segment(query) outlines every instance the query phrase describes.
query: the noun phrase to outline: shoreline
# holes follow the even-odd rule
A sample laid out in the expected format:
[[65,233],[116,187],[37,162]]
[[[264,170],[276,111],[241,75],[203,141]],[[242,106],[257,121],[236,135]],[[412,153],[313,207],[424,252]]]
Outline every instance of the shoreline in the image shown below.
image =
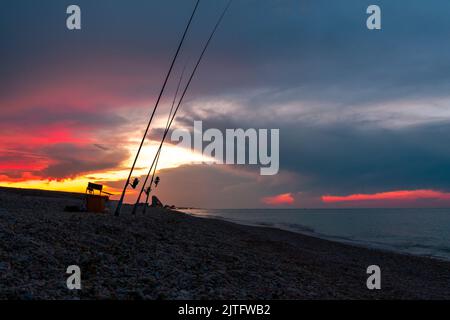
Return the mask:
[[[359,240],[354,240],[347,238],[334,236],[318,233],[314,231],[307,231],[308,227],[304,226],[305,231],[294,228],[283,227],[276,224],[272,225],[269,223],[254,223],[242,221],[235,219],[230,219],[225,217],[219,216],[198,215],[186,212],[181,209],[179,211],[184,214],[203,219],[215,219],[219,221],[224,221],[239,225],[252,227],[273,229],[292,233],[314,238],[333,242],[356,247],[361,248],[377,250],[388,253],[392,253],[414,257],[426,258],[444,262],[450,262],[450,258],[423,254],[416,254],[389,247],[385,245],[378,245],[370,242]],[[201,209],[205,211],[209,209]],[[232,209],[236,211],[240,209]],[[331,211],[335,209],[327,209]]]
[[[49,191],[29,192],[0,188],[0,270],[2,277],[0,284],[0,299],[245,299],[450,299],[450,262],[435,259],[355,246],[269,227],[241,225],[223,220],[195,217],[179,211],[152,208],[147,215],[130,216],[130,206],[125,206],[122,216],[115,218],[112,214],[70,213],[62,211],[65,205],[81,203],[80,197],[72,194],[56,194]],[[67,290],[66,285],[66,267],[75,264],[82,269],[83,290]],[[366,268],[371,265],[380,265],[382,277],[382,290],[368,290],[366,286],[367,277]]]

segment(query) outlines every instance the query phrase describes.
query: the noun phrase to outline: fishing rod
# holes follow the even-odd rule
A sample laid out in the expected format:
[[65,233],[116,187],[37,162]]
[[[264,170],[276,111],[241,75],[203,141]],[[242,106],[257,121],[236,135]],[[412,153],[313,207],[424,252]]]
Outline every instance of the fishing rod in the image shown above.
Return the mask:
[[[169,125],[169,121],[171,117],[173,111],[180,87],[189,59],[187,59],[179,79],[170,110],[167,120],[165,130],[167,130]],[[150,183],[148,187],[144,192],[146,193],[146,199],[143,208],[143,214],[145,214],[148,203],[151,190],[153,184],[157,166],[160,158],[161,150],[163,149],[159,149],[157,155],[156,161],[153,170],[152,177]],[[135,213],[138,204],[136,205],[135,205],[133,209],[133,213]],[[155,180],[155,188],[157,187],[157,183]],[[145,187],[145,182],[144,185]],[[139,198],[138,201],[139,203]]]
[[[181,84],[187,65],[187,61],[186,61],[178,82],[172,103],[165,127],[164,132],[166,131],[169,125],[169,121],[171,117],[175,104]],[[149,187],[144,191],[146,194],[146,200],[145,204],[149,203],[148,202],[149,197],[152,185],[153,185],[153,180],[156,169],[157,163],[158,163],[162,148],[159,148],[156,155],[157,156],[156,161],[153,172],[151,181]],[[133,208],[132,213],[133,214],[135,214],[140,200],[139,196]],[[146,178],[143,185],[144,189],[148,178]],[[152,170],[154,162],[150,168],[150,172]],[[144,214],[145,212],[145,205],[144,207]]]
[[[151,193],[152,189],[151,189],[153,184],[154,178],[156,171],[157,164],[159,160],[161,152],[160,151],[157,155],[155,166],[154,166],[151,180],[149,185],[147,189],[146,188],[144,192],[146,195],[146,200],[145,200],[142,213],[145,214],[146,212],[146,208],[148,205],[150,193]],[[157,186],[157,182],[159,182],[160,181],[155,181],[155,189]],[[133,209],[134,212],[136,207],[136,205]],[[158,177],[157,179],[159,179]]]
[[160,91],[148,123],[134,160],[128,177],[123,189],[121,196],[115,211],[115,216],[118,216],[120,213],[126,191],[127,187],[130,185],[135,188],[139,182],[136,177],[136,179],[131,185],[130,180],[138,158],[149,129],[155,113],[167,83],[174,65],[179,53],[196,11],[199,4],[200,0],[197,0],[196,4],[193,10],[177,48],[176,52],[172,60],[170,67],[166,76],[162,87]]
[[[165,139],[173,121],[181,105],[185,95],[200,63],[211,41],[223,18],[226,12],[230,6],[233,0],[229,0],[227,5],[224,9],[220,16],[203,48],[203,49],[198,59],[186,85],[179,100],[174,112],[173,113],[168,126],[165,131],[160,144],[158,151],[159,152],[163,145]],[[148,178],[155,163],[157,158],[157,153],[154,158],[149,171],[146,177],[143,185],[140,192],[137,200],[135,204],[136,208],[144,191]]]

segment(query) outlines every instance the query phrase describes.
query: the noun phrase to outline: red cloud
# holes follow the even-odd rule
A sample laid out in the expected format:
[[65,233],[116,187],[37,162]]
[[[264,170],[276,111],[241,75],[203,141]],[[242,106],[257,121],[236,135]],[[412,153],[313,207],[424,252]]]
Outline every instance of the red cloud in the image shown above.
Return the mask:
[[356,194],[344,196],[339,196],[325,195],[321,197],[322,201],[326,203],[346,202],[365,201],[390,201],[394,200],[405,201],[412,201],[424,199],[446,200],[450,200],[450,193],[443,192],[439,191],[422,189],[420,190],[403,190],[386,192],[371,194]]
[[294,199],[292,195],[292,193],[283,193],[285,194],[280,194],[275,196],[271,196],[262,198],[262,202],[269,205],[282,205],[286,204],[290,205],[294,203]]

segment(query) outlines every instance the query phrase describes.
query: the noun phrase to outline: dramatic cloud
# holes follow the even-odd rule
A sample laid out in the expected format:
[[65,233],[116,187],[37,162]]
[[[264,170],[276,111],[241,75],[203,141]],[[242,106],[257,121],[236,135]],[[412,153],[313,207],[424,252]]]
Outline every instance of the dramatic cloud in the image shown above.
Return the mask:
[[[450,6],[447,0],[376,1],[382,9],[382,31],[370,31],[365,27],[366,9],[373,2],[366,0],[330,1],[320,0],[234,1],[211,45],[172,128],[192,126],[194,120],[203,120],[204,128],[280,128],[280,174],[272,177],[260,177],[254,167],[188,165],[162,170],[158,191],[166,202],[197,207],[257,207],[274,195],[291,195],[280,198],[291,206],[316,207],[363,205],[370,201],[380,204],[393,203],[388,195],[399,190],[414,190],[416,198],[407,200],[415,205],[445,205],[443,197],[420,197],[424,190],[440,190],[444,196],[450,189],[450,152],[447,141],[450,134],[450,21],[447,16]],[[134,1],[112,0],[105,2],[77,1],[83,12],[82,31],[70,32],[65,27],[65,3],[60,1],[7,0],[2,3],[0,35],[2,39],[0,75],[0,182],[73,178],[90,173],[94,179],[106,171],[123,169],[138,144],[180,36],[194,2],[177,0],[161,1]],[[188,37],[149,136],[153,140],[160,139],[181,68],[186,65],[189,71],[218,14],[227,1],[203,1]],[[323,202],[322,195],[333,195],[337,199],[348,199],[359,194],[382,198]],[[108,177],[107,183],[116,190],[123,184],[122,177]]]
[[28,154],[17,151],[11,151],[9,157],[6,152],[1,152],[2,156],[0,162],[0,176],[9,181],[23,181],[29,179],[59,180],[78,177],[83,174],[108,170],[115,170],[121,166],[119,165],[129,157],[127,151],[120,149],[110,150],[106,150],[93,145],[79,145],[67,143],[57,143],[35,149],[32,153]]
[[96,146],[84,146],[82,147],[70,144],[57,144],[43,149],[42,153],[50,159],[51,159],[51,163],[43,170],[38,173],[42,178],[51,179],[55,179],[72,178],[82,174],[107,170],[117,169],[123,161],[127,159],[128,154],[122,150],[106,150],[99,148]]

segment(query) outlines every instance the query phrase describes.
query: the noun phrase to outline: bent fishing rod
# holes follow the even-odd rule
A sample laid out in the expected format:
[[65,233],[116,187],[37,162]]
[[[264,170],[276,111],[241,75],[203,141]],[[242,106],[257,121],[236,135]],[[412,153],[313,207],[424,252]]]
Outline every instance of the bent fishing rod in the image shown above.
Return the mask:
[[203,48],[203,49],[199,57],[184,89],[176,107],[173,113],[168,126],[165,131],[160,143],[157,154],[156,153],[149,170],[141,189],[136,202],[133,211],[135,212],[138,205],[143,192],[144,192],[146,184],[151,173],[152,169],[155,164],[157,157],[158,153],[162,147],[166,137],[169,131],[173,121],[181,105],[187,91],[189,87],[201,61],[212,39],[222,20],[224,16],[231,4],[233,0],[229,0],[227,5],[222,12],[209,37]]
[[[162,87],[160,91],[148,123],[142,139],[138,149],[129,174],[125,184],[119,201],[115,211],[115,216],[118,216],[120,213],[126,191],[127,188],[130,184],[130,180],[135,167],[136,163],[145,140],[152,121],[162,96],[171,73],[174,65],[177,58],[190,26],[194,16],[199,4],[200,0],[197,0],[196,4],[193,10],[177,48],[176,52],[172,60],[170,67],[166,76]],[[137,184],[133,183],[134,188]]]

